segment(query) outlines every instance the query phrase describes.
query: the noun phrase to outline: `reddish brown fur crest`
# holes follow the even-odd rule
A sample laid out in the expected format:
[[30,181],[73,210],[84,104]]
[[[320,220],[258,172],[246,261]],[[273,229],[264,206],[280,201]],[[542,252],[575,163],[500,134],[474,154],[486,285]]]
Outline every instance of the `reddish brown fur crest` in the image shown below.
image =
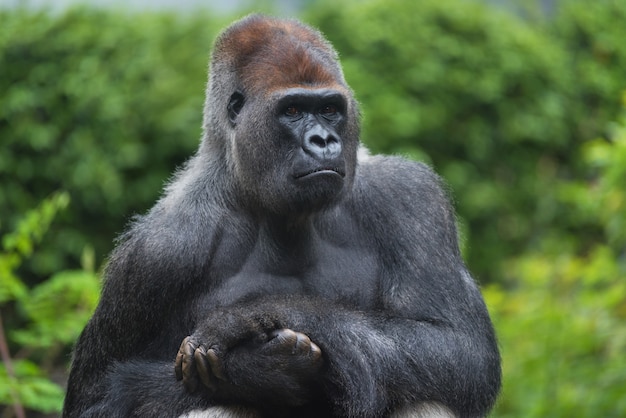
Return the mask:
[[293,20],[283,20],[257,15],[252,15],[237,22],[227,29],[217,41],[213,55],[214,62],[229,62],[232,68],[239,71],[238,77],[241,87],[246,86],[246,90],[256,93],[269,93],[278,88],[318,86],[337,87],[345,85],[337,59],[337,54],[327,41],[316,31]]

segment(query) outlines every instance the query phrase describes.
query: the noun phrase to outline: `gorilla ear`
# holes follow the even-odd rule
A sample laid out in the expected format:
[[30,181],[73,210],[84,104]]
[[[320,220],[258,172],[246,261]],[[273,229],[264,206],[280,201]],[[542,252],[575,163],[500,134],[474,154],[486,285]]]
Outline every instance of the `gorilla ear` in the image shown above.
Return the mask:
[[233,126],[236,125],[236,119],[240,112],[243,107],[245,99],[244,95],[241,92],[237,91],[231,95],[229,102],[227,106],[228,116],[230,121]]

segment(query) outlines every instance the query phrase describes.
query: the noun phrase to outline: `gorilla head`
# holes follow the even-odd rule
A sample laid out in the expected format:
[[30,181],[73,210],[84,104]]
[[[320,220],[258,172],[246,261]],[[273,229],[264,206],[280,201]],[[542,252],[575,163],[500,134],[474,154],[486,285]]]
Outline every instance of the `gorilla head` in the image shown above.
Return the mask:
[[242,20],[230,27],[218,38],[213,52],[205,113],[203,152],[222,155],[234,180],[237,196],[244,196],[244,205],[255,212],[281,214],[310,212],[327,207],[338,201],[352,184],[355,170],[359,120],[357,104],[345,81],[334,49],[319,33],[295,21],[271,19],[256,15]]

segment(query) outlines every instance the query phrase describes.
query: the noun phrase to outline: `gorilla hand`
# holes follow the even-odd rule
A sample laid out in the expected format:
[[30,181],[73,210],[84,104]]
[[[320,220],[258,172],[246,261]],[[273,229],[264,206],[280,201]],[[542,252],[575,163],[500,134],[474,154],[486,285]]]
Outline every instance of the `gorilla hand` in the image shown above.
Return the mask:
[[175,368],[175,372],[177,380],[182,380],[185,387],[189,392],[195,392],[198,386],[198,378],[211,391],[217,390],[217,379],[224,379],[222,364],[217,354],[217,347],[212,347],[208,349],[204,346],[199,344],[192,336],[188,336],[182,342],[176,357]]
[[274,400],[283,403],[288,399],[292,405],[303,404],[313,396],[313,384],[318,377],[323,362],[321,349],[306,335],[289,329],[282,329],[258,336],[252,340],[226,350],[219,345],[209,345],[201,341],[195,334],[184,339],[177,355],[175,369],[177,379],[182,381],[188,391],[193,392],[197,389],[200,381],[216,399],[235,401],[244,393],[248,399],[251,393],[257,393],[259,402],[270,403]]

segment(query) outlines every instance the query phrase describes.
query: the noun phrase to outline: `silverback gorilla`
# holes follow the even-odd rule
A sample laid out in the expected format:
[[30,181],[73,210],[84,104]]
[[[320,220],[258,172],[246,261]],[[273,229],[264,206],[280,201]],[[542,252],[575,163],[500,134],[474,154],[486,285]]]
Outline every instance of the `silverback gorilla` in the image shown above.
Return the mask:
[[500,387],[500,359],[492,326],[481,295],[460,257],[453,210],[437,176],[427,166],[396,157],[370,156],[359,145],[359,111],[332,46],[318,32],[298,22],[253,15],[234,23],[219,36],[213,50],[204,112],[203,137],[199,149],[167,187],[162,198],[122,236],[107,265],[101,303],[76,344],[63,415],[67,417],[484,417],[493,405]]

